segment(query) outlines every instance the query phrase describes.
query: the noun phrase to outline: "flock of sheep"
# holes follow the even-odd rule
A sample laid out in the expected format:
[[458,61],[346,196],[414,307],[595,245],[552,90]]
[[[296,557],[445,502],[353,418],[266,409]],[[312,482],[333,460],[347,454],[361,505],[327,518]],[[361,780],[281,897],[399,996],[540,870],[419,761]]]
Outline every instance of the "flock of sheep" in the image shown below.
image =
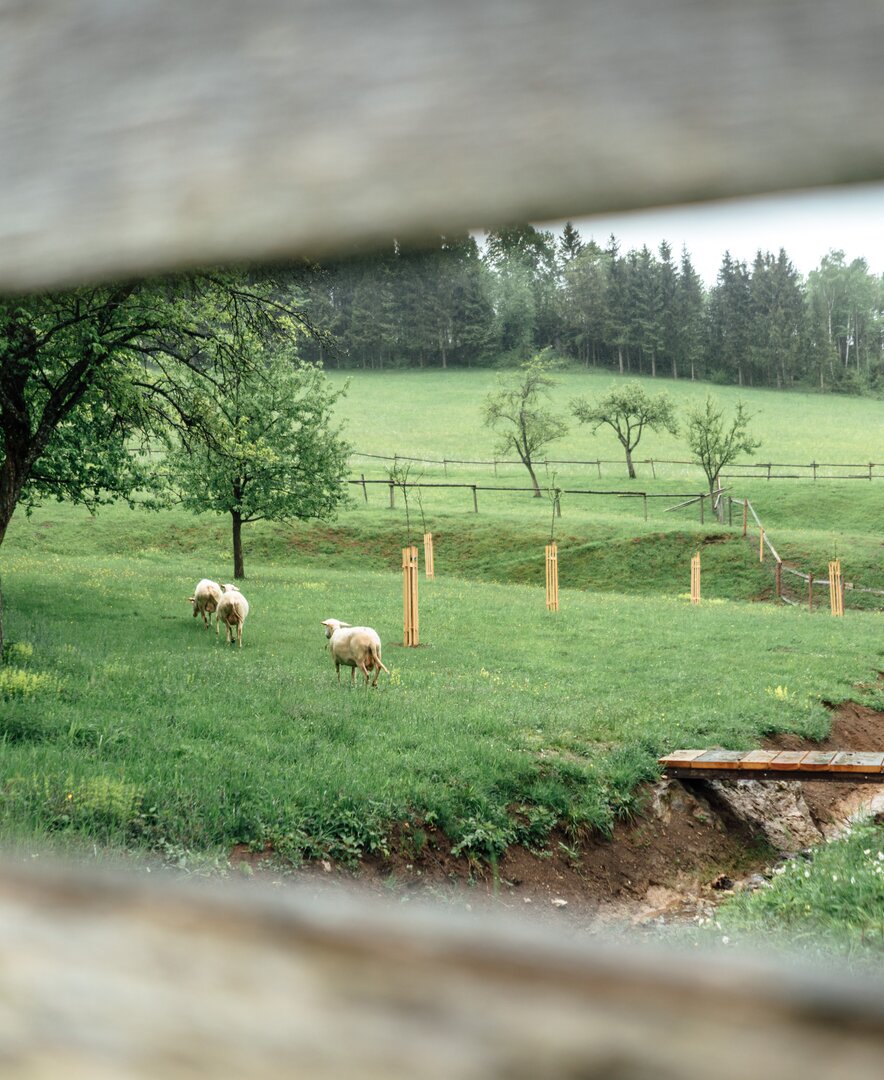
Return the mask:
[[[370,686],[375,687],[381,670],[390,673],[381,660],[381,641],[376,631],[369,627],[355,627],[335,619],[322,620],[339,683],[341,666],[351,667],[351,686],[355,681],[356,668],[362,671],[367,687],[373,670],[375,676]],[[204,628],[209,629],[214,613],[217,636],[222,621],[226,629],[226,643],[231,644],[235,633],[238,646],[242,647],[243,624],[249,612],[249,603],[235,584],[220,585],[209,579],[202,579],[198,583],[192,596],[188,598],[193,607],[193,617],[203,616]]]

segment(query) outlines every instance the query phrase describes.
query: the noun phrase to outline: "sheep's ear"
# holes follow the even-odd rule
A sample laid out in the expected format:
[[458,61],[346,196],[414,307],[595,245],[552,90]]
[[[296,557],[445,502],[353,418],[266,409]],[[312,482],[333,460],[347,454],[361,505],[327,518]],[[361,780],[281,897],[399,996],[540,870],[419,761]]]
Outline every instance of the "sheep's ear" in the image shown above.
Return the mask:
[[196,597],[192,596],[188,598],[188,602],[192,603],[195,602],[195,598]]
[[342,628],[352,628],[352,624],[351,624],[344,622],[340,622],[338,625]]

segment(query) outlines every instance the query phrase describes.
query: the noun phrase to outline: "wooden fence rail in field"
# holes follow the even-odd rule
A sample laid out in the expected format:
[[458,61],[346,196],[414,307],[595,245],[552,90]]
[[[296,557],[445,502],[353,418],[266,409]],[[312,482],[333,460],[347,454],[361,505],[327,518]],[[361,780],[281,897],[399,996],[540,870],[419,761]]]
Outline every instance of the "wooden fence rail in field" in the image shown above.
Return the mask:
[[[798,602],[784,596],[782,590],[782,574],[786,573],[801,579],[808,584],[808,607],[813,608],[813,586],[819,586],[830,589],[832,584],[829,578],[820,578],[811,573],[806,573],[785,565],[772,543],[749,499],[730,499],[731,504],[735,503],[743,507],[743,535],[747,536],[746,525],[747,518],[750,513],[759,529],[759,538],[760,552],[763,562],[763,551],[765,547],[769,550],[775,561],[776,596],[785,603],[794,605]],[[837,586],[840,592],[840,598],[833,609],[833,614],[843,614],[843,596],[845,591],[855,591],[870,595],[884,596],[884,589],[860,586],[852,582],[847,583],[840,579],[840,562]]]
[[430,910],[327,890],[320,898],[298,889],[215,881],[188,888],[178,882],[83,873],[11,863],[0,874],[0,998],[3,1002],[3,1075],[11,1080],[56,1080],[60,1076],[236,1080],[299,1078],[314,1080],[486,1080],[561,1080],[653,1077],[704,1080],[738,1080],[755,1075],[788,1080],[878,1080],[884,1053],[884,987],[880,981],[842,974],[833,964],[819,971],[795,968],[781,959],[670,950],[528,928],[500,913],[469,916],[441,906]]
[[[803,478],[795,474],[772,473],[772,469],[795,469],[810,471],[814,480],[871,479],[884,478],[884,467],[884,463],[868,462],[860,464],[811,462],[807,464],[783,463],[730,464],[728,469],[745,471],[737,475],[742,478],[785,479]],[[496,471],[498,467],[523,467],[523,461],[512,459],[489,459],[439,458],[398,454],[389,455],[352,451],[350,456],[385,461],[402,461],[441,466],[447,471],[448,466],[470,466],[491,467]],[[535,466],[543,468],[562,465],[589,466],[596,468],[600,477],[602,465],[624,468],[624,459],[559,459],[545,458],[534,462]],[[700,463],[694,460],[655,458],[641,459],[633,458],[633,465],[649,465],[656,480],[656,466],[661,465],[685,466],[701,469]],[[819,474],[818,469],[860,469],[864,472],[846,475],[842,474]],[[732,473],[722,474],[723,479],[732,478]],[[747,475],[746,470],[755,470]]]

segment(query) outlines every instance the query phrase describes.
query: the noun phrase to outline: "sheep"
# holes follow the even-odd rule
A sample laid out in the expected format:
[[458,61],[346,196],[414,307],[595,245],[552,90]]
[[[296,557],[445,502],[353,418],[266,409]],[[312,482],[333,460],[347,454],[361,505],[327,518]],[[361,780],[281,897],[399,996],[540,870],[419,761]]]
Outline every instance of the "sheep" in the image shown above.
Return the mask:
[[209,629],[211,624],[211,615],[216,612],[221,596],[221,586],[210,579],[202,579],[198,583],[192,596],[187,599],[193,606],[193,618],[201,614],[204,622],[204,629]]
[[335,619],[322,620],[329,642],[328,648],[334,661],[339,684],[341,665],[351,667],[351,685],[355,684],[355,672],[357,667],[364,673],[365,685],[369,686],[370,672],[374,669],[374,679],[371,685],[376,688],[380,670],[390,673],[381,660],[381,641],[376,631],[369,627],[355,627]]
[[223,591],[219,601],[216,613],[216,634],[219,634],[220,623],[224,621],[226,630],[226,641],[229,645],[233,639],[233,629],[235,628],[238,647],[242,647],[243,624],[249,612],[249,604],[236,585],[232,584],[225,584],[221,587]]

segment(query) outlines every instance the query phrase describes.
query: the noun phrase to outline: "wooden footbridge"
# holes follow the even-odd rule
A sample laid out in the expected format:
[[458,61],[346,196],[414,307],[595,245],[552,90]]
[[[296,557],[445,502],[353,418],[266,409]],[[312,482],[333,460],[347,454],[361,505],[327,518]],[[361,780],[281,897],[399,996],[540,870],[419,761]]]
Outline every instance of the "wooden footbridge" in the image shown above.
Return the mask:
[[699,749],[695,750],[678,750],[658,760],[664,768],[664,778],[685,780],[706,779],[802,780],[884,784],[884,752],[832,751],[728,751],[717,749]]

